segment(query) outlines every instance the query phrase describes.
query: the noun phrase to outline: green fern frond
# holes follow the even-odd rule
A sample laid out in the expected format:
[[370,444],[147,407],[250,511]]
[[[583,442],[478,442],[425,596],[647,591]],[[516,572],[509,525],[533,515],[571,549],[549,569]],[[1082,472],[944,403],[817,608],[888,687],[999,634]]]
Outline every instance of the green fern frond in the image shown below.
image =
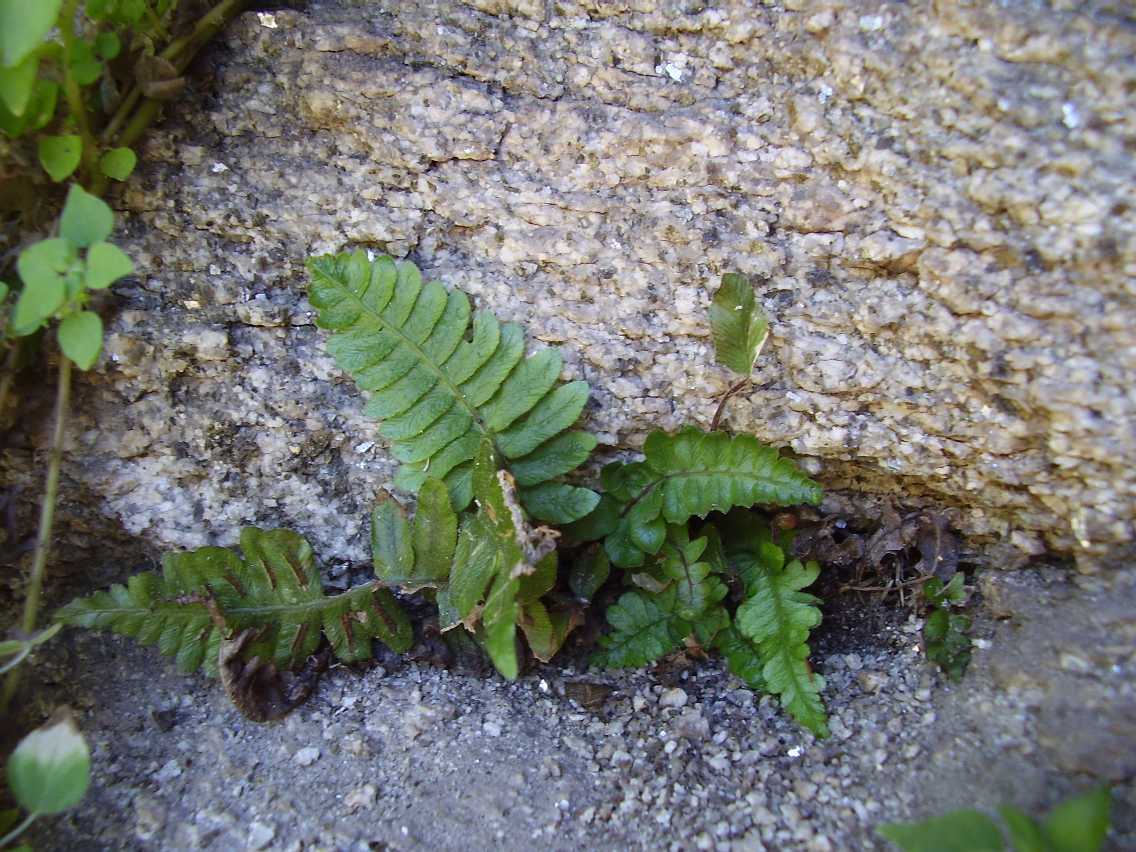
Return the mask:
[[736,566],[746,585],[746,599],[737,610],[735,624],[738,632],[756,648],[762,664],[761,674],[766,691],[779,695],[786,710],[805,726],[821,737],[827,736],[826,714],[819,695],[824,686],[824,678],[813,672],[808,661],[810,650],[807,642],[810,631],[822,621],[817,598],[800,590],[814,583],[820,568],[814,561],[805,565],[795,560],[786,564],[783,550],[772,542],[768,529],[756,528],[755,533],[735,546],[726,538],[729,558]]
[[712,606],[720,602],[727,594],[727,587],[715,574],[714,568],[709,562],[700,560],[708,546],[708,539],[704,536],[691,542],[686,525],[670,525],[667,530],[666,540],[660,550],[658,562],[651,572],[666,584],[673,583],[676,590],[675,614],[684,620],[694,622]]
[[437,600],[443,631],[464,623],[486,650],[498,671],[511,681],[520,673],[515,634],[518,623],[531,625],[538,638],[534,652],[547,653],[557,639],[557,626],[543,623],[549,615],[539,600],[554,584],[556,577],[556,533],[545,527],[530,527],[518,500],[514,478],[508,471],[499,469],[491,440],[484,440],[472,469],[472,483],[479,510],[462,518],[448,583],[439,589]]
[[618,668],[643,666],[681,648],[685,637],[690,633],[691,625],[676,614],[677,596],[676,587],[672,586],[657,594],[636,590],[626,592],[606,612],[607,620],[613,631],[599,639],[600,650],[592,656],[591,664],[607,668]]
[[423,284],[416,265],[382,256],[372,262],[361,252],[309,258],[310,302],[319,310],[318,325],[334,331],[327,348],[363,391],[371,393],[366,414],[382,421],[378,431],[391,442],[391,452],[402,464],[394,484],[415,494],[428,477],[445,480],[456,512],[466,508],[473,497],[472,464],[483,439],[489,439],[518,484],[521,501],[533,516],[552,523],[569,523],[589,513],[599,499],[592,491],[554,481],[582,464],[596,444],[594,435],[568,429],[576,422],[589,396],[586,382],[558,383],[563,359],[550,347],[524,359],[525,339],[519,324],[501,324],[486,310],[471,315],[470,299],[435,282]]
[[203,666],[208,675],[216,676],[220,643],[247,628],[262,628],[261,634],[246,652],[246,659],[256,655],[283,670],[299,667],[318,647],[321,631],[326,634],[337,657],[347,663],[371,659],[371,640],[375,637],[399,653],[409,649],[413,634],[407,617],[389,592],[371,583],[331,597],[324,595],[311,547],[301,536],[285,529],[265,531],[250,526],[241,531],[240,544],[244,559],[227,548],[211,547],[164,556],[162,573],[148,572],[131,577],[127,583],[71,602],[56,613],[56,620],[63,624],[110,631],[135,638],[140,644],[157,645],[162,654],[175,657],[179,671],[187,673]]
[[709,313],[712,334],[717,360],[733,371],[743,376],[749,376],[768,334],[768,321],[763,311],[757,306],[752,286],[745,276],[734,273],[723,274],[720,288],[713,297]]
[[580,533],[605,536],[605,547],[613,563],[621,567],[639,567],[648,556],[658,552],[666,536],[667,524],[684,524],[693,516],[704,517],[712,511],[726,512],[733,507],[761,504],[787,505],[820,502],[820,486],[801,472],[791,460],[780,457],[777,450],[763,445],[751,436],[733,436],[689,427],[672,436],[657,430],[649,436],[644,446],[644,461],[628,464],[616,463],[605,467],[602,477],[606,493],[590,516],[568,530],[573,536],[582,537]]

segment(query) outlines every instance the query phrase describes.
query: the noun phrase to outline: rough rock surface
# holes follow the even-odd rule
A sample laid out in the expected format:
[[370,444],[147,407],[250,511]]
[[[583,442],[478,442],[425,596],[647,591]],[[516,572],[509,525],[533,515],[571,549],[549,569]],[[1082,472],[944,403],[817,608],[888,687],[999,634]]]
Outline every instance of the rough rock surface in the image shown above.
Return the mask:
[[588,424],[612,448],[635,448],[651,428],[707,422],[730,377],[712,361],[705,310],[723,270],[751,273],[774,330],[755,373],[755,389],[732,406],[729,426],[794,449],[829,490],[830,507],[849,509],[867,494],[954,507],[954,523],[966,533],[1034,556],[1045,549],[1098,556],[1132,539],[1136,488],[1136,325],[1133,314],[1136,34],[1124,3],[891,3],[790,0],[777,4],[674,2],[327,2],[243,16],[197,71],[196,91],[145,144],[142,171],[117,200],[140,276],[107,297],[107,354],[82,388],[67,476],[130,536],[160,547],[234,541],[240,523],[297,526],[326,558],[363,559],[365,510],[392,468],[361,412],[362,400],[325,354],[304,295],[304,256],[358,245],[403,256],[529,330],[536,340],[563,345],[569,373],[593,384]]

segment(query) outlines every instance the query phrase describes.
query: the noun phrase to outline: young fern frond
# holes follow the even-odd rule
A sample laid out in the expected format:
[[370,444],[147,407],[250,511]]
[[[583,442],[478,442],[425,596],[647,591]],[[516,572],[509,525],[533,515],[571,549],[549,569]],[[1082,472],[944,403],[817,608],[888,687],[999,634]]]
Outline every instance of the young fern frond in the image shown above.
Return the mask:
[[566,613],[550,612],[540,599],[554,586],[557,574],[556,533],[546,527],[530,527],[519,503],[512,474],[498,467],[491,440],[484,440],[473,465],[472,482],[479,511],[465,514],[458,535],[448,579],[436,593],[442,631],[465,625],[484,648],[500,673],[510,680],[517,678],[520,662],[517,654],[516,627],[521,626],[535,655],[542,660],[550,659],[575,624]]
[[639,590],[626,591],[606,612],[607,620],[613,631],[599,639],[600,650],[593,655],[591,662],[595,665],[607,668],[638,667],[654,661],[682,647],[683,640],[690,632],[690,624],[676,614],[676,589],[672,586],[662,592],[654,594]]
[[[827,736],[826,715],[819,694],[824,685],[824,678],[812,671],[808,659],[810,651],[807,641],[810,631],[821,622],[817,598],[801,591],[814,582],[820,568],[814,561],[805,565],[796,560],[786,564],[783,549],[774,544],[768,529],[758,528],[742,541],[726,537],[728,557],[745,582],[746,599],[738,608],[734,622],[738,633],[754,647],[762,664],[761,673],[765,690],[780,697],[784,708],[801,723],[819,736]],[[750,667],[754,661],[745,659],[736,644],[729,647],[738,657],[736,665]]]
[[371,659],[371,638],[377,638],[397,653],[408,650],[412,641],[411,623],[389,592],[371,583],[328,598],[323,592],[311,547],[301,536],[285,529],[265,531],[250,526],[242,530],[240,540],[243,559],[230,549],[211,547],[164,556],[162,573],[148,572],[131,577],[127,583],[69,603],[55,614],[62,624],[105,630],[132,637],[143,644],[156,644],[163,655],[175,656],[179,672],[188,673],[202,666],[211,677],[217,674],[221,642],[250,627],[261,631],[244,653],[245,660],[257,656],[282,670],[298,668],[319,645],[321,631],[326,634],[337,657],[346,663]]
[[690,542],[685,525],[671,527],[656,563],[630,579],[632,583],[644,587],[626,593],[606,613],[613,632],[600,640],[601,651],[592,659],[598,666],[613,667],[644,665],[682,647],[685,641],[692,638],[705,647],[710,647],[719,633],[730,625],[729,615],[720,604],[727,594],[727,586],[717,577],[714,565],[701,559],[709,541],[705,536]]
[[309,258],[310,302],[319,310],[318,325],[333,331],[327,349],[370,397],[365,413],[382,421],[378,431],[391,442],[391,452],[402,464],[394,484],[415,494],[427,478],[441,479],[447,484],[455,511],[462,511],[473,498],[473,461],[483,440],[488,438],[517,483],[522,504],[535,518],[554,523],[568,523],[588,514],[599,499],[595,492],[557,481],[585,461],[597,441],[590,433],[568,430],[576,422],[589,396],[586,382],[559,383],[562,357],[550,347],[524,359],[525,336],[517,323],[500,324],[487,310],[472,314],[469,299],[459,291],[448,291],[438,282],[423,283],[416,265],[382,256],[372,262],[361,252]]
[[621,567],[638,567],[659,550],[666,536],[667,524],[684,524],[693,516],[704,517],[711,512],[762,504],[819,503],[822,489],[775,449],[765,446],[749,435],[731,436],[688,427],[673,436],[660,431],[650,434],[644,446],[644,460],[636,463],[607,465],[603,472],[604,496],[591,516],[569,531],[578,537],[605,536],[605,548],[613,563]]

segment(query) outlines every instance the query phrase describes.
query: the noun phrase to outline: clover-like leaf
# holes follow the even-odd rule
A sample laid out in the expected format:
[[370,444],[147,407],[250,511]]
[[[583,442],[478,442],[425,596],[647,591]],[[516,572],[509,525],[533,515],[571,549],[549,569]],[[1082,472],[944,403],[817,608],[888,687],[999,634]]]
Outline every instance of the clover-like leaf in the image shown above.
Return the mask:
[[60,219],[60,235],[78,247],[87,247],[104,240],[110,235],[114,225],[114,216],[109,206],[99,198],[86,192],[81,186],[71,184]]
[[64,708],[45,724],[23,738],[9,758],[7,765],[8,783],[19,805],[31,814],[55,814],[75,806],[82,798],[89,784],[90,766],[90,755],[88,747],[69,712]]
[[103,326],[100,316],[90,311],[81,311],[66,315],[60,323],[57,335],[61,351],[82,370],[89,370],[95,363],[101,350],[103,341]]
[[11,332],[18,337],[33,333],[62,306],[67,293],[67,274],[74,260],[74,249],[66,239],[54,238],[33,243],[22,251],[17,261],[17,269],[24,286],[16,302],[11,321]]
[[55,26],[62,0],[0,0],[0,66],[11,67],[20,63],[40,45]]
[[100,170],[108,177],[117,181],[125,181],[133,172],[137,163],[137,157],[133,150],[128,147],[117,147],[104,153],[100,159]]
[[80,164],[82,152],[82,139],[77,135],[46,136],[40,139],[38,145],[38,152],[39,160],[44,169],[54,182],[61,182],[73,173]]
[[88,250],[85,265],[84,284],[91,289],[104,289],[115,281],[132,274],[134,270],[133,263],[128,255],[115,245],[107,242],[95,242]]
[[13,116],[20,117],[24,115],[35,88],[36,76],[39,64],[39,56],[33,53],[13,67],[0,67],[0,99]]

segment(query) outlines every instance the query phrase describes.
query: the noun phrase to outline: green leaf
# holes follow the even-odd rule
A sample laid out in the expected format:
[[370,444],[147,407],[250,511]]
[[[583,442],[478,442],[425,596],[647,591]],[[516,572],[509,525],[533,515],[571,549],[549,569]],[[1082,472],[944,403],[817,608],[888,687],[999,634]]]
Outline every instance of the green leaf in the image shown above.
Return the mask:
[[616,528],[604,541],[612,562],[622,567],[637,567],[661,545],[660,523],[684,524],[693,516],[704,517],[712,511],[727,512],[731,507],[767,504],[819,503],[822,489],[800,471],[791,460],[780,458],[777,450],[760,444],[754,437],[743,435],[732,437],[720,432],[706,433],[689,426],[673,436],[660,431],[650,434],[644,446],[644,462],[609,465],[604,471],[604,486],[621,507]]
[[1047,815],[1042,825],[1042,831],[1054,852],[1097,852],[1103,845],[1110,824],[1111,792],[1106,785],[1065,800]]
[[455,550],[458,520],[452,509],[446,485],[438,479],[429,479],[422,486],[413,523],[408,523],[402,509],[393,499],[383,496],[372,513],[372,550],[376,575],[385,585],[399,587],[407,593],[428,587],[438,588],[446,583],[450,572]]
[[23,116],[33,94],[39,62],[38,54],[32,53],[14,67],[0,67],[0,98],[11,113],[17,117]]
[[58,84],[53,81],[37,78],[27,106],[22,116],[15,115],[7,107],[2,98],[0,98],[0,129],[8,136],[14,138],[28,131],[40,130],[53,119],[59,89]]
[[136,166],[138,156],[128,147],[118,147],[105,152],[100,159],[100,169],[108,177],[118,181],[125,181],[132,173]]
[[728,273],[722,276],[721,286],[713,298],[710,309],[710,320],[713,340],[718,361],[742,376],[749,376],[768,334],[768,323],[764,312],[756,304],[753,289],[746,276],[734,273]]
[[676,592],[673,585],[657,595],[637,590],[626,592],[605,613],[612,632],[600,638],[598,644],[600,649],[591,659],[593,665],[610,668],[637,667],[653,662],[682,647],[683,640],[690,632],[690,625],[676,615]]
[[1000,852],[1004,848],[1000,832],[991,818],[981,812],[973,810],[959,810],[920,822],[883,824],[877,827],[876,832],[906,852]]
[[60,232],[62,237],[78,247],[88,247],[105,240],[110,234],[114,225],[114,216],[109,206],[99,198],[88,193],[76,184],[71,184],[60,220]]
[[[555,534],[547,528],[528,526],[519,502],[513,477],[505,470],[499,469],[491,440],[486,438],[479,449],[472,473],[472,486],[478,505],[477,515],[468,515],[461,526],[445,601],[465,626],[473,631],[500,673],[509,680],[515,679],[519,671],[516,647],[516,626],[522,614],[518,599],[523,596],[529,601],[550,584],[549,578],[538,582],[535,589],[522,588],[525,579],[551,568],[551,579],[555,579]],[[540,613],[530,608],[529,618]]]
[[1,280],[0,283],[0,303],[2,303],[7,297],[10,291],[9,285]]
[[761,692],[769,692],[763,674],[764,661],[757,647],[734,627],[730,626],[719,632],[716,638],[715,647],[723,656],[730,672],[736,676],[751,689]]
[[72,43],[68,62],[72,78],[81,86],[85,86],[95,82],[103,73],[103,63],[96,57],[94,45],[82,40],[77,40]]
[[98,34],[95,40],[94,49],[96,54],[101,58],[105,60],[111,60],[117,57],[121,49],[121,43],[117,34],[112,31],[105,31]]
[[17,269],[24,285],[14,309],[11,322],[11,332],[17,336],[24,336],[35,331],[62,306],[66,293],[66,275],[74,259],[74,252],[67,240],[55,238],[35,243],[23,250],[17,261]]
[[547,482],[532,488],[521,489],[520,494],[521,501],[527,511],[538,520],[556,524],[567,524],[580,519],[589,514],[599,502],[600,495],[590,489],[574,486],[559,482]]
[[114,244],[106,242],[95,242],[87,252],[84,282],[89,289],[102,289],[119,279],[132,274],[135,269],[129,256]]
[[950,679],[958,681],[964,675],[971,658],[971,643],[968,633],[971,623],[969,617],[959,614],[953,613],[946,609],[934,609],[928,616],[924,624],[923,636],[927,659],[939,666]]
[[550,610],[541,601],[537,600],[523,604],[519,617],[519,625],[534,656],[542,662],[548,662],[558,651],[577,622],[573,618],[570,612]]
[[20,63],[43,42],[55,25],[62,0],[0,0],[0,66],[11,67]]
[[383,421],[378,431],[390,440],[392,455],[403,463],[394,483],[400,488],[416,493],[428,476],[446,481],[456,512],[465,508],[472,498],[472,463],[484,438],[491,439],[494,451],[525,488],[528,501],[546,517],[581,517],[590,499],[575,489],[530,491],[575,468],[594,445],[594,437],[566,431],[580,415],[588,395],[584,382],[558,383],[562,360],[555,349],[545,349],[526,359],[523,333],[517,324],[500,324],[488,311],[472,314],[468,297],[434,282],[423,284],[417,267],[382,256],[371,262],[360,252],[310,258],[307,265],[311,278],[309,298],[318,311],[318,325],[333,331],[326,348],[370,397],[367,414]]
[[569,587],[577,600],[585,604],[590,603],[594,595],[608,579],[610,572],[610,561],[604,549],[593,546],[588,553],[575,561],[569,573],[568,580]]
[[1041,827],[1029,816],[1015,807],[1007,805],[997,808],[1006,827],[1012,847],[1017,852],[1051,852],[1042,833]]
[[102,348],[103,336],[103,326],[100,316],[89,311],[81,311],[67,315],[60,323],[57,335],[61,351],[82,370],[89,370],[95,363]]
[[82,139],[77,135],[63,135],[61,136],[47,136],[40,139],[38,145],[38,154],[40,163],[53,181],[60,182],[72,174],[80,163],[82,151]]
[[819,695],[825,680],[811,670],[808,659],[810,651],[807,641],[810,631],[822,621],[816,598],[800,591],[815,582],[820,567],[813,561],[805,565],[795,560],[785,565],[784,551],[768,540],[768,529],[743,541],[727,541],[728,557],[737,567],[746,584],[746,599],[738,608],[735,621],[738,632],[755,645],[763,662],[762,675],[768,692],[780,696],[783,707],[802,724],[820,737],[828,736],[825,711]]
[[23,738],[9,758],[7,768],[9,785],[18,803],[28,812],[38,814],[56,814],[75,806],[83,797],[89,784],[90,756],[88,747],[69,712],[58,713],[44,725]]
[[705,537],[690,542],[685,525],[675,525],[666,529],[666,542],[661,548],[659,561],[652,572],[667,585],[673,582],[676,591],[675,614],[685,621],[694,622],[705,612],[724,598],[727,592],[725,585],[714,575],[710,564],[699,559],[706,548],[707,541]]
[[346,663],[371,659],[371,639],[376,638],[398,653],[409,649],[413,638],[409,620],[389,592],[372,583],[329,597],[324,595],[312,550],[300,535],[284,529],[265,531],[249,526],[241,531],[243,558],[229,548],[209,547],[164,556],[162,573],[148,572],[132,576],[127,583],[70,603],[56,613],[56,620],[68,625],[105,630],[132,637],[143,644],[157,644],[162,654],[176,657],[178,671],[191,672],[202,666],[209,675],[217,674],[220,642],[250,628],[262,628],[261,636],[246,650],[246,660],[254,656],[271,661],[280,669],[298,668],[317,648],[322,628],[338,658]]

